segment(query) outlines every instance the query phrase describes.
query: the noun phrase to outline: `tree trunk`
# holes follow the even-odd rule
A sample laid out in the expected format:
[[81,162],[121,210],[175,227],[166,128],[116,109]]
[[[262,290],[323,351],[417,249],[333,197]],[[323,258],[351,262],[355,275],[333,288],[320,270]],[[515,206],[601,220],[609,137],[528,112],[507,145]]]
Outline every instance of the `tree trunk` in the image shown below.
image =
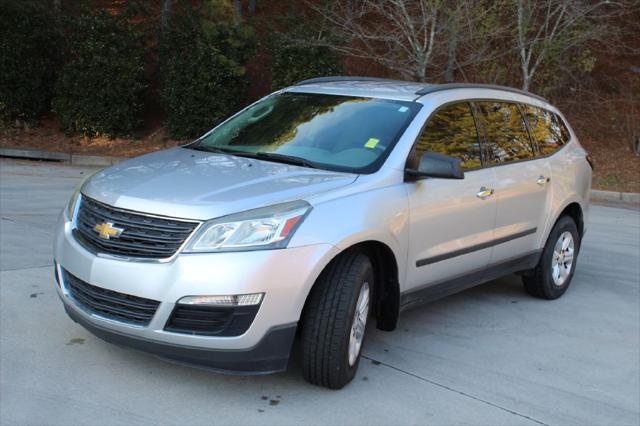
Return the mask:
[[526,91],[530,91],[529,90],[531,84],[532,76],[528,71],[523,68],[523,72],[522,79],[523,79],[522,84],[522,90]]
[[453,34],[448,43],[447,50],[447,66],[444,73],[445,81],[449,83],[454,82],[454,73],[456,61],[457,43],[457,34]]
[[416,64],[415,75],[414,79],[415,78],[420,82],[425,82],[426,80],[426,69],[428,61],[427,60],[423,55],[419,55],[419,56],[418,60]]
[[[523,0],[518,0],[516,5],[517,23],[517,44],[520,57],[520,64],[522,80],[522,90],[528,90],[530,80],[529,73],[529,59],[530,55],[528,55],[526,50],[527,44],[525,40],[525,13]],[[529,46],[530,50],[533,47]]]
[[56,13],[59,13],[61,9],[61,0],[53,0],[53,8]]
[[162,0],[161,19],[161,29],[165,29],[167,27],[169,19],[171,14],[172,4],[173,0]]
[[248,10],[250,14],[255,14],[256,10],[256,0],[251,0],[249,1]]
[[236,27],[240,27],[242,23],[242,1],[240,0],[233,0],[233,9],[234,23]]

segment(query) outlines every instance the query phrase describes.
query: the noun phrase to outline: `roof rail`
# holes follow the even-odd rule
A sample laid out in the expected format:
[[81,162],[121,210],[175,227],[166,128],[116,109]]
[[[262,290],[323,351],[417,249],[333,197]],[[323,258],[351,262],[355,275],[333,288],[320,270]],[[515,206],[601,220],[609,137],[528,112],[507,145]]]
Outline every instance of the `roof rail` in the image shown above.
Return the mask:
[[[427,84],[422,88],[416,91],[415,94],[421,96],[442,91],[465,88],[470,89],[476,88],[483,89],[494,89],[529,96],[548,103],[548,100],[538,95],[519,89],[512,87],[488,84],[470,83],[445,83],[443,84]],[[324,76],[301,81],[295,84],[297,86],[310,84],[336,82],[365,82],[369,81],[388,82],[410,84],[421,84],[423,83],[374,77],[352,76]]]
[[434,84],[428,85],[414,93],[418,95],[425,95],[437,92],[455,89],[460,89],[464,88],[471,89],[475,88],[486,89],[493,89],[520,94],[532,97],[545,102],[549,102],[546,99],[540,96],[520,89],[504,86],[487,84],[465,83],[447,83],[443,84]]
[[412,83],[406,81],[389,79],[373,77],[351,76],[327,76],[323,77],[320,77],[308,79],[299,82],[294,85],[303,85],[320,83],[337,82],[346,82],[351,81],[355,82],[360,81],[366,81],[395,82]]

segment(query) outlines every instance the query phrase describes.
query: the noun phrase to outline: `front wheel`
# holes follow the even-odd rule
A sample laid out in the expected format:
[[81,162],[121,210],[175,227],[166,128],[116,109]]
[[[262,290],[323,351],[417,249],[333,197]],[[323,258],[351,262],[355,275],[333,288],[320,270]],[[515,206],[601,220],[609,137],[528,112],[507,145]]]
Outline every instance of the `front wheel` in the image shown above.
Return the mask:
[[357,370],[372,298],[374,283],[373,267],[369,258],[362,253],[356,251],[345,253],[333,261],[321,275],[312,290],[306,305],[302,325],[302,354],[304,375],[308,382],[334,389],[340,389],[352,380]]
[[577,258],[580,246],[580,237],[574,220],[568,216],[562,216],[557,222],[551,232],[537,266],[523,275],[523,283],[526,291],[533,296],[550,300],[558,298],[563,295],[569,286],[575,270]]

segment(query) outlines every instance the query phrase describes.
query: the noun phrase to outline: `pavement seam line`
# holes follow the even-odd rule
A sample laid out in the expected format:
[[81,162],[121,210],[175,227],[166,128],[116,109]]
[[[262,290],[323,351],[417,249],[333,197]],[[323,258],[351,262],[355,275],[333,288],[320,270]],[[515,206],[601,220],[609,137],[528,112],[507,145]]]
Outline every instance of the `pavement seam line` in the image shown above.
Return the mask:
[[49,236],[53,235],[52,232],[37,228],[31,223],[6,217],[7,216],[2,216],[1,218],[0,216],[0,221],[4,221],[9,222],[14,224],[26,226],[37,232],[45,233],[48,237]]
[[52,264],[47,264],[49,265],[45,265],[26,267],[13,268],[5,269],[0,269],[0,272],[18,271],[25,270],[34,269],[38,269],[55,266]]
[[526,415],[483,399],[445,385],[399,368],[392,365],[369,357],[361,354],[362,358],[375,362],[397,371],[433,385],[458,394],[501,410],[526,419],[544,426],[548,426],[550,425]]
[[[9,172],[4,172],[0,174],[0,175],[7,176],[19,176],[42,177],[51,178],[53,177],[52,176],[44,174],[29,173]],[[74,179],[78,179],[79,180],[83,178],[85,176],[70,176],[60,175],[56,175],[52,178]]]

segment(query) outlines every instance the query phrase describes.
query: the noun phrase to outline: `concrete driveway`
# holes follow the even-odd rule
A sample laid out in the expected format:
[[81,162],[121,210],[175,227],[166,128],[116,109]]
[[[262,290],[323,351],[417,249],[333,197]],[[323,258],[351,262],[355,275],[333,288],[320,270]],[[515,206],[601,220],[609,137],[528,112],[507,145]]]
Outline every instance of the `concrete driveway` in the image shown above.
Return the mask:
[[100,341],[67,317],[52,285],[52,226],[75,185],[87,170],[58,165],[0,160],[0,424],[461,424],[640,424],[640,211],[627,206],[593,206],[584,245],[572,286],[562,299],[550,302],[534,299],[524,294],[518,277],[510,276],[403,314],[398,330],[388,333],[370,328],[364,350],[364,359],[354,382],[341,391],[330,391],[307,384],[302,377],[298,361],[294,358],[287,373],[260,377],[233,377],[178,366]]

